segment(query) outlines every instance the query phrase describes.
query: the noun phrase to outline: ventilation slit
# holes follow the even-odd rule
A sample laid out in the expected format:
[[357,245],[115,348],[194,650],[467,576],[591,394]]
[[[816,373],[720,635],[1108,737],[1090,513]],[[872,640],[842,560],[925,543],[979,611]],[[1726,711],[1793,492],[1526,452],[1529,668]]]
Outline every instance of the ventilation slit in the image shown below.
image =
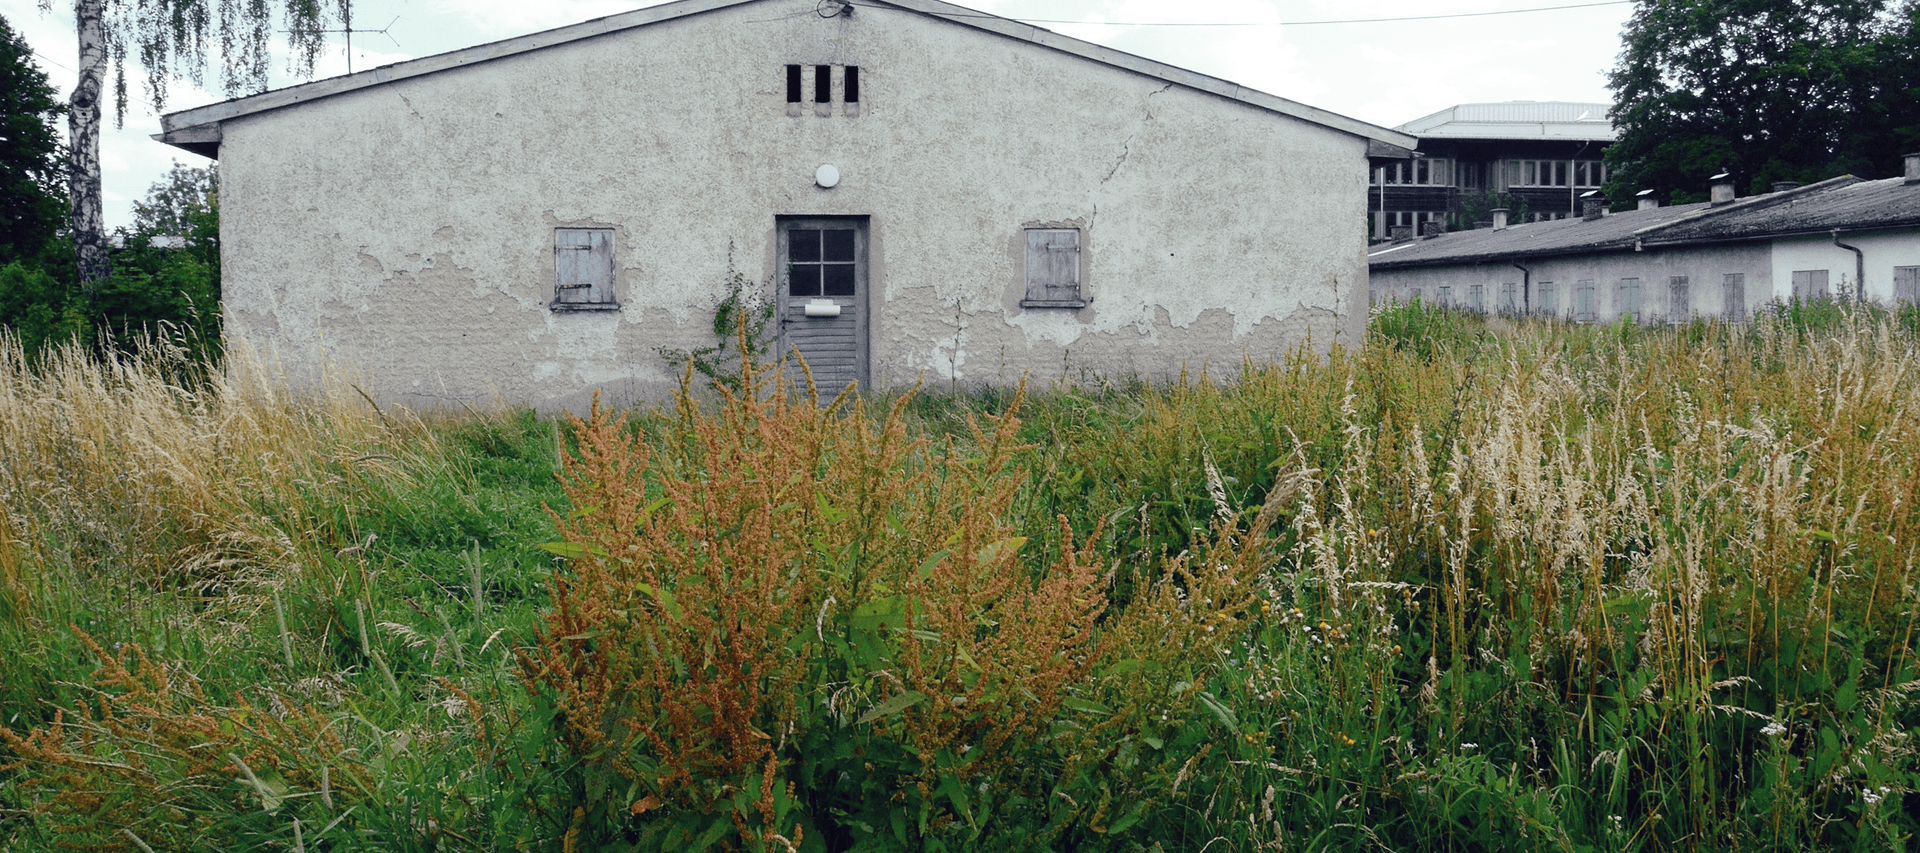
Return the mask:
[[859,102],[859,68],[855,66],[846,66],[844,74],[844,96],[845,102],[850,104]]
[[831,103],[831,65],[826,65],[814,65],[815,91],[814,102],[818,104]]

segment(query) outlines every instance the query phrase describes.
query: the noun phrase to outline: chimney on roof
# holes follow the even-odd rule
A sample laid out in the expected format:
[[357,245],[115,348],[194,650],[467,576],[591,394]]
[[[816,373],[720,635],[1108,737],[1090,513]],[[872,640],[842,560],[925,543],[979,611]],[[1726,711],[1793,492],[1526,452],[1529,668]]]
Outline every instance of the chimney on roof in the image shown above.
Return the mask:
[[1650,188],[1636,193],[1637,203],[1637,209],[1642,210],[1655,209],[1661,206],[1659,199],[1654,195],[1655,190]]
[[1396,243],[1408,242],[1412,239],[1413,229],[1411,225],[1394,225],[1389,227],[1389,235],[1391,242]]
[[1920,152],[1904,154],[1904,184],[1920,184]]
[[1777,181],[1772,184],[1772,192],[1779,193],[1799,188],[1802,184],[1798,182],[1788,181]]
[[1490,212],[1492,216],[1492,230],[1505,230],[1508,226],[1508,219],[1509,209],[1505,208],[1493,208]]
[[1444,232],[1445,224],[1438,220],[1429,220],[1422,223],[1421,228],[1423,239],[1430,239],[1438,236]]
[[1582,217],[1584,221],[1593,221],[1602,218],[1605,214],[1605,199],[1597,189],[1580,195],[1580,199],[1582,203]]
[[1719,206],[1730,203],[1735,200],[1735,189],[1733,180],[1730,173],[1721,173],[1711,177],[1710,194],[1710,202],[1712,206]]

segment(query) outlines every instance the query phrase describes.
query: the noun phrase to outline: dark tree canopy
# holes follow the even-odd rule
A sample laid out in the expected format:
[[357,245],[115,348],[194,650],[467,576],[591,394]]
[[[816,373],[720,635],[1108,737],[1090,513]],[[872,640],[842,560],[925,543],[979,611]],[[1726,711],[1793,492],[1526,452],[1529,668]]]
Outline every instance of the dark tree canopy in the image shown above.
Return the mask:
[[1920,143],[1920,54],[1914,51],[1920,0],[1906,0],[1896,9],[1892,0],[1640,0],[1623,36],[1623,49],[1608,81],[1616,96],[1612,117],[1622,135],[1606,154],[1613,171],[1607,194],[1620,203],[1647,187],[1674,201],[1704,198],[1708,177],[1725,170],[1750,192],[1764,191],[1775,181],[1809,182],[1848,173],[1870,178],[1898,174],[1901,154]]
[[65,219],[63,148],[54,124],[66,111],[45,73],[32,63],[32,50],[26,41],[0,16],[0,265],[40,253],[56,235]]

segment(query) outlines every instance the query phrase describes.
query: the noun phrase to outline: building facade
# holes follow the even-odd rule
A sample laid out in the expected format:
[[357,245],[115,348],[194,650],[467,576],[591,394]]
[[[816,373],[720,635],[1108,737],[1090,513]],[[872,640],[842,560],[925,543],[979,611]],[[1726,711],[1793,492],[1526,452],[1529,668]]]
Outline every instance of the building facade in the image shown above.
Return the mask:
[[1627,316],[1640,323],[1683,322],[1702,317],[1742,321],[1767,304],[1797,299],[1842,298],[1893,304],[1920,301],[1920,154],[1908,156],[1905,177],[1866,182],[1850,176],[1736,200],[1730,182],[1713,188],[1722,202],[1663,207],[1647,204],[1636,210],[1606,215],[1596,209],[1580,218],[1507,225],[1374,246],[1370,256],[1372,298],[1375,303],[1414,300],[1478,311],[1549,316],[1577,322],[1611,322]]
[[1411,137],[1219,80],[935,0],[845,4],[812,0],[683,0],[556,30],[168,115],[162,141],[221,158],[226,324],[232,337],[309,380],[323,361],[351,366],[386,398],[423,405],[501,398],[547,408],[580,408],[596,390],[613,400],[661,399],[680,377],[663,352],[713,345],[712,314],[737,273],[752,299],[772,300],[780,351],[803,355],[822,387],[1018,382],[1022,377],[1155,376],[1276,356],[1303,341],[1358,340],[1366,319],[1365,242],[1352,224],[1362,213],[1369,147],[1412,147]]
[[1369,229],[1374,240],[1390,239],[1396,226],[1421,235],[1435,222],[1446,231],[1472,228],[1489,206],[1488,198],[1505,193],[1515,222],[1565,219],[1579,214],[1578,195],[1601,186],[1608,176],[1601,153],[1617,136],[1606,116],[1610,106],[1602,103],[1516,101],[1457,105],[1394,128],[1418,138],[1417,157],[1409,160],[1376,159],[1369,186]]

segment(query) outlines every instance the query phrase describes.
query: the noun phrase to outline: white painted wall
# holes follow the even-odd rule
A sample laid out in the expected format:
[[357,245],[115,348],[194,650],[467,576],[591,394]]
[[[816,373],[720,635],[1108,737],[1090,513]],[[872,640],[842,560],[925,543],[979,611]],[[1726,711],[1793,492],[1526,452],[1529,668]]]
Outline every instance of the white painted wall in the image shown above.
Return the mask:
[[[1491,311],[1504,282],[1531,283],[1537,298],[1540,283],[1555,283],[1555,316],[1571,319],[1575,287],[1581,281],[1593,281],[1597,322],[1613,322],[1621,317],[1620,281],[1638,278],[1641,296],[1640,323],[1656,323],[1725,316],[1726,293],[1723,289],[1727,274],[1743,275],[1744,317],[1774,298],[1777,289],[1766,243],[1756,243],[1583,254],[1522,260],[1530,275],[1506,262],[1375,270],[1369,275],[1373,302],[1410,301],[1416,293],[1425,304],[1435,304],[1441,286],[1450,287],[1453,306],[1463,306],[1471,286],[1482,285]],[[1673,277],[1688,278],[1688,303],[1684,312],[1671,302]],[[1530,300],[1535,313],[1542,313],[1538,301]]]
[[[655,350],[711,344],[710,313],[732,266],[759,282],[774,275],[776,215],[868,215],[871,229],[871,373],[875,384],[1015,382],[1021,377],[1159,376],[1277,358],[1299,342],[1358,341],[1365,320],[1364,139],[1035,45],[898,10],[861,6],[850,16],[820,19],[814,0],[766,0],[405,80],[225,122],[221,154],[227,329],[300,375],[327,358],[357,368],[384,398],[425,405],[502,397],[547,408],[581,409],[594,389],[618,400],[665,397],[676,382]],[[554,227],[613,227],[621,312],[551,313]],[[1085,281],[1094,303],[1085,309],[1023,309],[1025,222],[1083,222]],[[859,65],[863,91],[861,116],[788,116],[782,67],[787,63]],[[812,179],[819,164],[839,166],[840,185],[821,190]]]
[[[1856,293],[1854,281],[1860,259],[1851,251],[1836,246],[1831,235],[1777,239],[1773,242],[1772,263],[1775,296],[1783,301],[1792,297],[1792,272],[1799,270],[1827,269],[1830,289],[1835,295]],[[1842,232],[1839,241],[1861,249],[1865,267],[1865,299],[1891,304],[1894,296],[1893,271],[1895,267],[1920,265],[1920,229],[1909,228],[1865,233]]]

